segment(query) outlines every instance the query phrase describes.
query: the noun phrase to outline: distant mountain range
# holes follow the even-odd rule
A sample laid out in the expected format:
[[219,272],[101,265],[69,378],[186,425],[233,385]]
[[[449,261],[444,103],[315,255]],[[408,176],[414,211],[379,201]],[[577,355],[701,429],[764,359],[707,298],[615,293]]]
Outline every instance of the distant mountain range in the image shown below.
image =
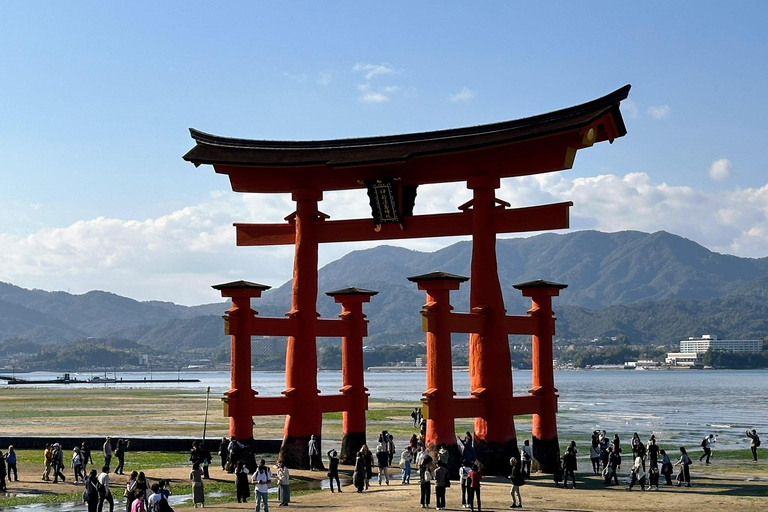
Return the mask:
[[[509,314],[524,314],[529,305],[511,285],[538,278],[569,284],[554,303],[558,320],[558,335],[570,338],[626,335],[631,342],[669,344],[688,336],[710,333],[729,338],[764,338],[768,333],[768,258],[750,259],[715,253],[691,241],[666,232],[646,233],[631,231],[613,233],[583,231],[564,234],[545,234],[528,238],[499,240],[497,246],[499,273]],[[0,282],[0,348],[6,340],[35,342],[30,346],[58,344],[81,338],[111,336],[166,350],[204,349],[226,346],[228,339],[223,335],[221,314],[229,307],[224,303],[188,307],[160,301],[141,302],[98,290],[81,295],[26,289]],[[406,277],[437,270],[470,276],[471,243],[462,241],[430,254],[387,246],[352,252],[320,269],[318,311],[324,317],[336,317],[340,307],[322,293],[351,285],[380,291],[364,309],[370,320],[368,344],[406,343],[423,340],[418,313],[426,297]],[[290,281],[254,300],[253,307],[265,316],[283,316],[290,308]],[[452,304],[457,311],[467,311],[470,286],[468,282],[452,295]]]

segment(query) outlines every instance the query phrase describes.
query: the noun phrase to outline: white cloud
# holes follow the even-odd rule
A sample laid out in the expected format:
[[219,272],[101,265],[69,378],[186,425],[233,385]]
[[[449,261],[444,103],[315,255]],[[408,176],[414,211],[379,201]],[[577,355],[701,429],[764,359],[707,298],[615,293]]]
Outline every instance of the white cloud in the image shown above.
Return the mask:
[[464,102],[469,101],[475,98],[477,94],[473,91],[466,87],[463,87],[462,90],[457,93],[450,96],[448,101],[455,102]]
[[664,119],[668,117],[670,113],[670,107],[667,105],[661,105],[659,106],[650,106],[648,109],[648,113],[653,117],[657,119]]
[[357,87],[362,94],[359,99],[361,102],[368,103],[379,103],[387,101],[396,93],[402,89],[398,86],[382,86],[374,87],[369,83],[364,84],[358,84]]
[[361,95],[360,101],[364,103],[379,103],[384,102],[389,100],[389,97],[381,93],[377,92],[368,92]]
[[621,110],[626,117],[633,119],[637,118],[639,114],[639,111],[635,103],[631,99],[627,99],[621,102]]
[[397,73],[394,67],[388,63],[377,64],[363,63],[357,63],[353,66],[352,71],[357,72],[362,72],[366,80],[369,80],[378,75],[388,75]]
[[326,86],[330,84],[334,75],[330,72],[322,72],[318,74],[317,82],[319,85]]
[[282,72],[283,76],[291,80],[301,83],[306,81],[307,77],[307,75],[303,73],[296,73]]
[[[102,289],[143,300],[158,299],[193,304],[220,300],[209,285],[243,278],[277,287],[291,277],[294,246],[266,247],[236,247],[233,222],[279,222],[296,208],[289,195],[240,194],[218,191],[202,202],[150,220],[125,220],[100,217],[55,229],[42,229],[26,237],[0,233],[0,280],[30,288],[61,289],[82,293],[92,289]],[[554,173],[503,180],[497,196],[517,207],[572,200],[571,229],[666,231],[687,237],[711,249],[742,256],[761,257],[768,255],[768,187],[725,190],[709,193],[689,187],[656,182],[646,173],[569,178],[568,173]],[[415,214],[455,212],[457,207],[472,196],[463,184],[442,184],[419,187]],[[364,189],[326,193],[319,208],[333,219],[369,217],[368,199]],[[349,251],[377,245],[372,242],[323,245],[320,251],[320,265],[341,257]],[[422,250],[433,250],[454,242],[458,238],[388,241],[387,243]]]
[[709,171],[709,175],[711,179],[717,181],[721,181],[726,179],[730,177],[732,173],[732,164],[730,160],[725,158],[723,158],[714,161],[711,165]]

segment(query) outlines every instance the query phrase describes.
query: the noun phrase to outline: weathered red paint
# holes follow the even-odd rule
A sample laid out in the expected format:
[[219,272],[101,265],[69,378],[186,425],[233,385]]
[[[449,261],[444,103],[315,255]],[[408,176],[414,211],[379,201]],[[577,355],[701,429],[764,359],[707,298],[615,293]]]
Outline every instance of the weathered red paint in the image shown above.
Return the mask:
[[555,288],[522,289],[523,296],[532,297],[532,305],[529,315],[538,320],[538,333],[532,336],[532,387],[530,391],[533,395],[540,397],[540,412],[533,415],[532,426],[532,434],[539,440],[552,440],[557,438],[557,425],[556,421],[557,405],[557,390],[554,385],[552,340],[555,325],[550,297],[559,295],[559,290]]
[[244,288],[222,288],[222,296],[231,298],[233,304],[227,312],[231,344],[231,374],[230,389],[224,394],[230,419],[230,435],[235,437],[239,440],[250,440],[253,436],[253,432],[251,415],[252,403],[255,393],[252,388],[251,379],[251,320],[254,314],[250,306],[251,298],[261,296],[262,289]]
[[439,444],[456,445],[454,424],[453,401],[454,396],[452,374],[451,334],[449,326],[451,307],[449,298],[450,290],[459,290],[460,282],[455,280],[437,280],[419,281],[414,279],[420,290],[427,291],[426,303],[423,307],[423,314],[428,317],[428,323],[432,327],[426,334],[426,388],[424,401],[428,408],[427,419],[426,446],[433,451]]
[[296,239],[292,291],[292,307],[291,316],[297,319],[297,334],[288,338],[286,357],[286,388],[293,390],[292,395],[295,401],[293,411],[287,416],[284,429],[284,437],[302,438],[321,434],[322,415],[318,398],[317,378],[316,326],[317,318],[316,305],[318,286],[317,279],[318,246],[313,228],[314,221],[318,214],[318,203],[322,198],[322,193],[314,190],[305,189],[293,191],[293,199],[296,203],[296,212],[295,221]]
[[470,334],[469,345],[470,383],[471,390],[485,389],[484,398],[494,406],[487,408],[485,416],[475,418],[475,434],[477,439],[495,443],[507,443],[513,441],[516,437],[512,405],[512,374],[506,322],[506,312],[498,276],[496,252],[496,233],[493,213],[496,206],[495,189],[499,187],[499,178],[487,177],[476,177],[468,180],[468,187],[473,190],[472,212],[473,216],[470,304],[471,309],[481,309],[486,319],[484,332]]

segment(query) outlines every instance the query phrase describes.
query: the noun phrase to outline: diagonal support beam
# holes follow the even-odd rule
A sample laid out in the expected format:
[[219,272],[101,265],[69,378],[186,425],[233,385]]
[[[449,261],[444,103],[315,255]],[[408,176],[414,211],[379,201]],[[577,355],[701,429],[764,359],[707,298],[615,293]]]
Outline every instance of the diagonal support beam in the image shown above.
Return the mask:
[[[318,243],[370,241],[468,235],[472,235],[472,209],[457,213],[424,215],[406,217],[403,230],[396,224],[383,224],[379,232],[374,231],[372,219],[338,220],[316,220],[314,226]],[[565,229],[569,227],[569,208],[572,202],[564,202],[547,205],[512,209],[498,207],[493,211],[495,233],[508,233]],[[295,227],[292,222],[276,224],[254,224],[236,223],[237,246],[249,246],[291,245],[295,243]]]

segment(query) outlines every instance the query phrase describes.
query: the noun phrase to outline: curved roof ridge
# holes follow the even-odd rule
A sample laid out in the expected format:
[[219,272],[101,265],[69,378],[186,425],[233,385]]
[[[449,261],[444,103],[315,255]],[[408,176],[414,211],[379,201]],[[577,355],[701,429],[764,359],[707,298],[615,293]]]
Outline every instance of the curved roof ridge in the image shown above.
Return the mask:
[[[600,98],[581,104],[551,112],[518,119],[478,125],[440,130],[391,135],[353,138],[314,140],[268,140],[233,138],[218,136],[190,128],[191,137],[199,144],[225,148],[279,150],[316,150],[324,148],[337,149],[384,146],[388,145],[451,139],[482,134],[485,135],[540,125],[558,121],[592,112],[617,106],[622,100],[627,98],[631,85],[628,84]],[[622,121],[618,127],[620,137],[627,132]],[[184,159],[195,161],[194,157],[188,153]]]

